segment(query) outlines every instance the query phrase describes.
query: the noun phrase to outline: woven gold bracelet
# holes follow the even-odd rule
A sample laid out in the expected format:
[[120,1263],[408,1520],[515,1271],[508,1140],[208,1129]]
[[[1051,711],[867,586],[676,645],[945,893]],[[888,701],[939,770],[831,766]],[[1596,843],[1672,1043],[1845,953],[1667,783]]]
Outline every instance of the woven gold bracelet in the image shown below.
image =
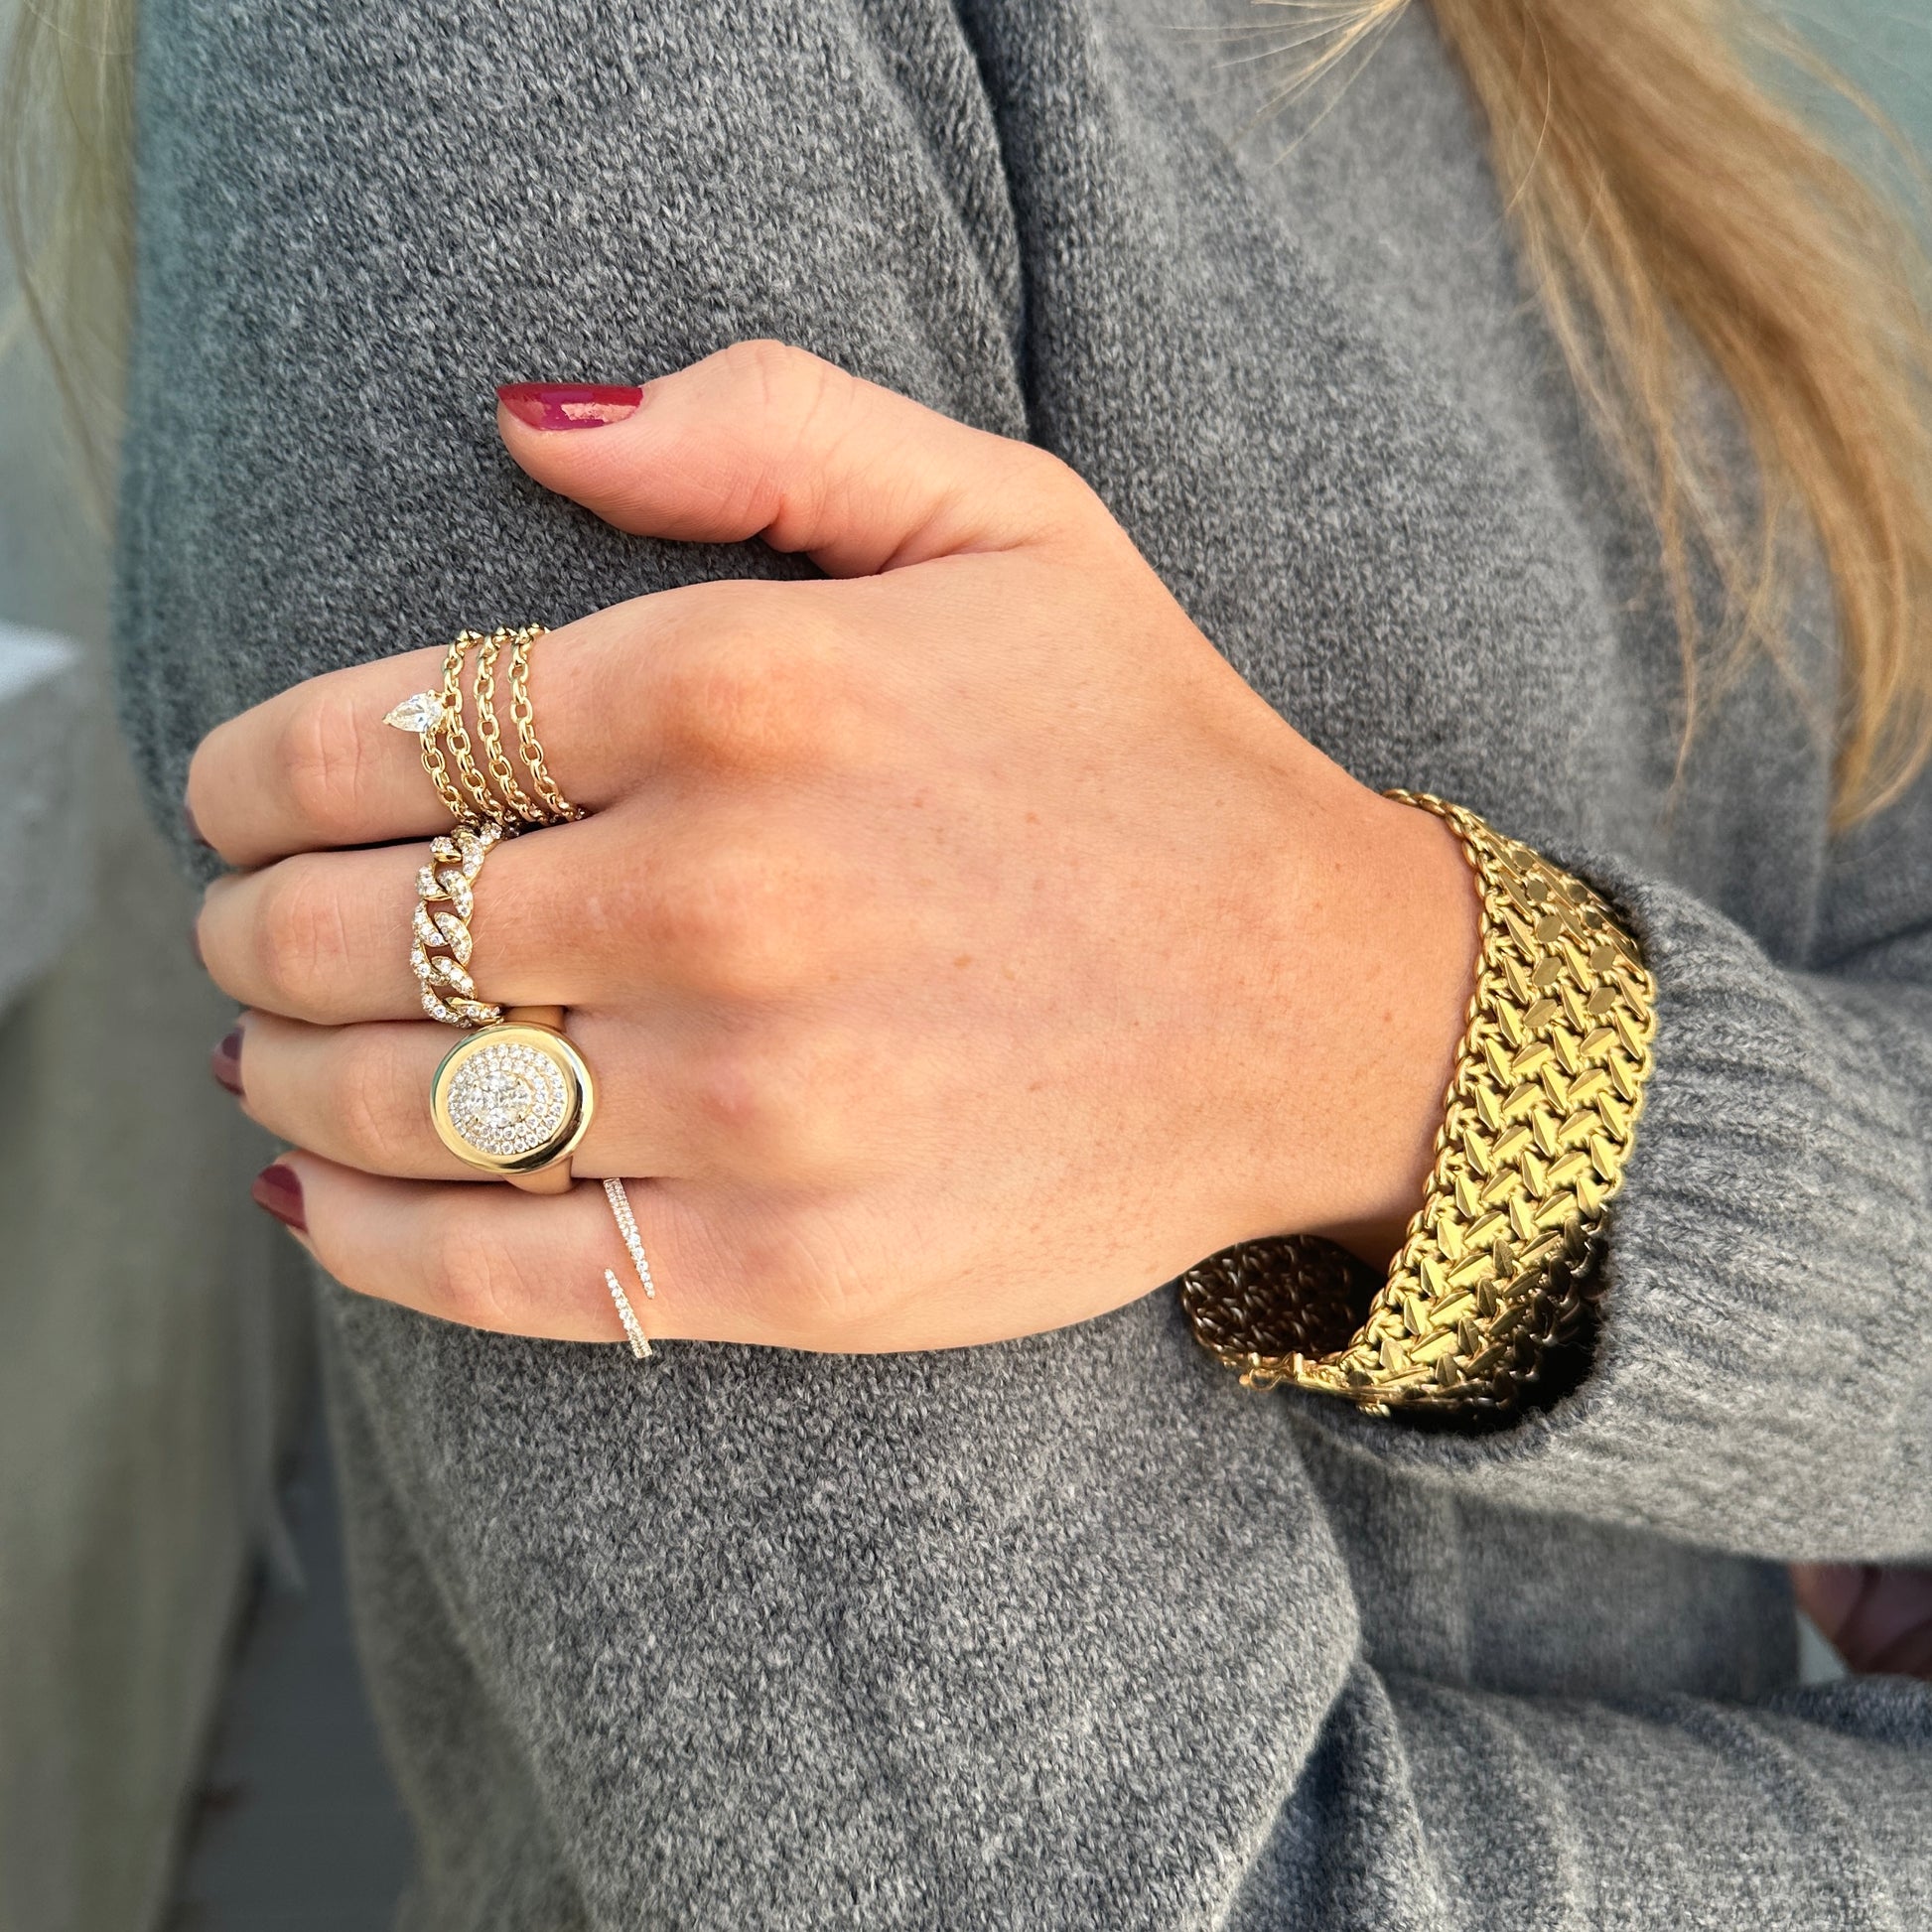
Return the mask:
[[1198,1341],[1251,1387],[1300,1386],[1338,1395],[1374,1413],[1515,1409],[1552,1350],[1579,1330],[1607,1204],[1620,1186],[1652,1064],[1655,989],[1635,943],[1592,890],[1460,807],[1422,793],[1388,795],[1441,816],[1457,835],[1478,881],[1483,919],[1477,982],[1451,1077],[1426,1195],[1386,1276],[1359,1312],[1370,1272],[1334,1244],[1301,1236],[1254,1243],[1213,1256],[1181,1277],[1181,1299]]

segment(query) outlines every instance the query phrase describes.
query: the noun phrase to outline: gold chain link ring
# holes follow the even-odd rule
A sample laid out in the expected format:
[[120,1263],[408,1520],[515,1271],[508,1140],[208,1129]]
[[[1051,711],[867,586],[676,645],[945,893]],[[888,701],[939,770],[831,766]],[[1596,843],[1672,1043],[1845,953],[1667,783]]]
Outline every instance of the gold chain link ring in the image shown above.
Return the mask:
[[1457,805],[1399,789],[1387,795],[1442,817],[1456,834],[1479,883],[1483,933],[1476,981],[1424,1202],[1358,1328],[1346,1334],[1370,1271],[1332,1244],[1299,1236],[1254,1244],[1213,1256],[1181,1277],[1181,1302],[1200,1343],[1257,1389],[1291,1383],[1340,1396],[1371,1411],[1513,1409],[1549,1352],[1579,1328],[1607,1205],[1620,1186],[1652,1066],[1656,989],[1633,940],[1591,889]]
[[462,702],[459,679],[463,655],[475,633],[464,631],[452,642],[446,655],[442,689],[413,694],[386,714],[383,722],[396,729],[416,734],[420,741],[421,761],[441,799],[459,826],[476,827],[483,821],[450,776],[439,741],[454,710],[460,724]]
[[[566,799],[550,773],[534,723],[534,710],[528,686],[529,659],[534,642],[548,632],[535,623],[512,630],[500,627],[487,636],[465,628],[446,649],[441,690],[416,693],[385,715],[385,724],[419,735],[423,767],[458,825],[474,830],[492,823],[506,833],[581,819],[586,814]],[[520,754],[536,797],[525,791],[505,751],[495,708],[495,666],[506,644],[509,648],[510,707]],[[471,649],[478,651],[472,698],[488,775],[478,765],[467,723],[461,671]]]
[[460,825],[453,836],[440,836],[431,843],[431,861],[420,869],[417,882],[419,897],[412,921],[411,968],[419,983],[422,1008],[431,1019],[464,1030],[493,1026],[502,1019],[502,1008],[480,998],[469,966],[474,946],[469,924],[474,908],[474,883],[489,853],[504,835],[494,823],[475,828]]
[[537,794],[551,814],[550,823],[574,821],[586,814],[566,800],[549,773],[541,745],[535,733],[533,709],[528,687],[528,665],[533,643],[547,633],[543,625],[525,625],[513,633],[509,675],[512,718],[516,728],[520,753]]
[[489,773],[504,803],[524,824],[541,825],[549,822],[545,808],[530,798],[519,783],[503,748],[500,726],[495,714],[495,662],[504,645],[513,641],[513,633],[500,627],[483,640],[477,656],[474,693],[479,729]]
[[502,811],[474,758],[472,745],[466,726],[461,674],[467,651],[485,642],[481,633],[466,629],[452,642],[446,654],[441,726],[455,759],[459,781],[474,803],[474,809],[465,824],[502,823]]

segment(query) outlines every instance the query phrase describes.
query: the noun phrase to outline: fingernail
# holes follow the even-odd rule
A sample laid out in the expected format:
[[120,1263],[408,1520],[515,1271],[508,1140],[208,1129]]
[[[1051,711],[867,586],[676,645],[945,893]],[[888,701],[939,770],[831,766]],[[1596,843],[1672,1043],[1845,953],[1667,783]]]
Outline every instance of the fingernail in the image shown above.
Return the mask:
[[243,1092],[240,1069],[240,1059],[243,1035],[241,1027],[237,1026],[231,1030],[212,1050],[210,1056],[210,1069],[216,1082],[236,1096],[241,1096]]
[[252,1197],[257,1204],[286,1225],[298,1232],[307,1233],[301,1181],[298,1174],[286,1165],[277,1162],[265,1169],[255,1179],[251,1187]]
[[496,394],[503,407],[528,426],[547,431],[603,426],[623,420],[635,412],[642,400],[642,387],[584,384],[521,383],[497,386]]
[[203,849],[212,849],[201,832],[191,805],[184,796],[181,807],[181,812],[184,824],[192,840]]

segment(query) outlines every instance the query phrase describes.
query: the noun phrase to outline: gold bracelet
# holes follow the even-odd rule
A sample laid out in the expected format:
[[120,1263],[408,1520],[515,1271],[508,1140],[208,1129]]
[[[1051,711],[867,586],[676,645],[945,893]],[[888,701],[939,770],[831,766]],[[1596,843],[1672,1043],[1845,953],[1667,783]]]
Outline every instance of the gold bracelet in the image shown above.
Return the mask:
[[1394,790],[1387,795],[1439,815],[1455,831],[1477,879],[1483,909],[1477,982],[1452,1073],[1425,1199],[1359,1326],[1354,1326],[1370,1271],[1333,1244],[1302,1236],[1255,1243],[1213,1256],[1181,1277],[1181,1298],[1198,1341],[1253,1388],[1291,1383],[1340,1396],[1370,1411],[1506,1411],[1516,1406],[1553,1348],[1574,1336],[1583,1318],[1607,1205],[1621,1184],[1652,1064],[1655,988],[1633,940],[1592,890],[1460,807],[1428,795]]

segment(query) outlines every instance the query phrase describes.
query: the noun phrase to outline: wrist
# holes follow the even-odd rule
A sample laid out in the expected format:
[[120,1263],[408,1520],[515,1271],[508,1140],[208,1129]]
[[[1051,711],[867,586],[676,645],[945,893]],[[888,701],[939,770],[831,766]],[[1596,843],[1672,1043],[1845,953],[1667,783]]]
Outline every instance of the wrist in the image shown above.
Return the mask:
[[[1422,1200],[1365,1309],[1359,1309],[1359,1279],[1328,1241],[1291,1237],[1217,1252],[1182,1275],[1182,1301],[1198,1339],[1253,1387],[1295,1382],[1388,1416],[1399,1409],[1502,1413],[1518,1406],[1550,1357],[1581,1333],[1594,1290],[1593,1257],[1629,1158],[1653,1062],[1656,991],[1636,941],[1592,889],[1461,806],[1424,793],[1390,795],[1448,823],[1466,856],[1480,904],[1480,954]],[[1389,1222],[1346,1209],[1346,1184],[1301,1219],[1303,1233],[1349,1232],[1364,1246],[1385,1247]],[[1346,1342],[1335,1329],[1338,1316],[1356,1323]]]
[[1458,838],[1441,818],[1370,790],[1337,770],[1338,783],[1293,898],[1292,933],[1306,960],[1294,1006],[1295,1046],[1273,1069],[1276,1178],[1262,1212],[1267,1232],[1320,1234],[1379,1266],[1387,1263],[1424,1195],[1475,977],[1482,919],[1476,881]]

